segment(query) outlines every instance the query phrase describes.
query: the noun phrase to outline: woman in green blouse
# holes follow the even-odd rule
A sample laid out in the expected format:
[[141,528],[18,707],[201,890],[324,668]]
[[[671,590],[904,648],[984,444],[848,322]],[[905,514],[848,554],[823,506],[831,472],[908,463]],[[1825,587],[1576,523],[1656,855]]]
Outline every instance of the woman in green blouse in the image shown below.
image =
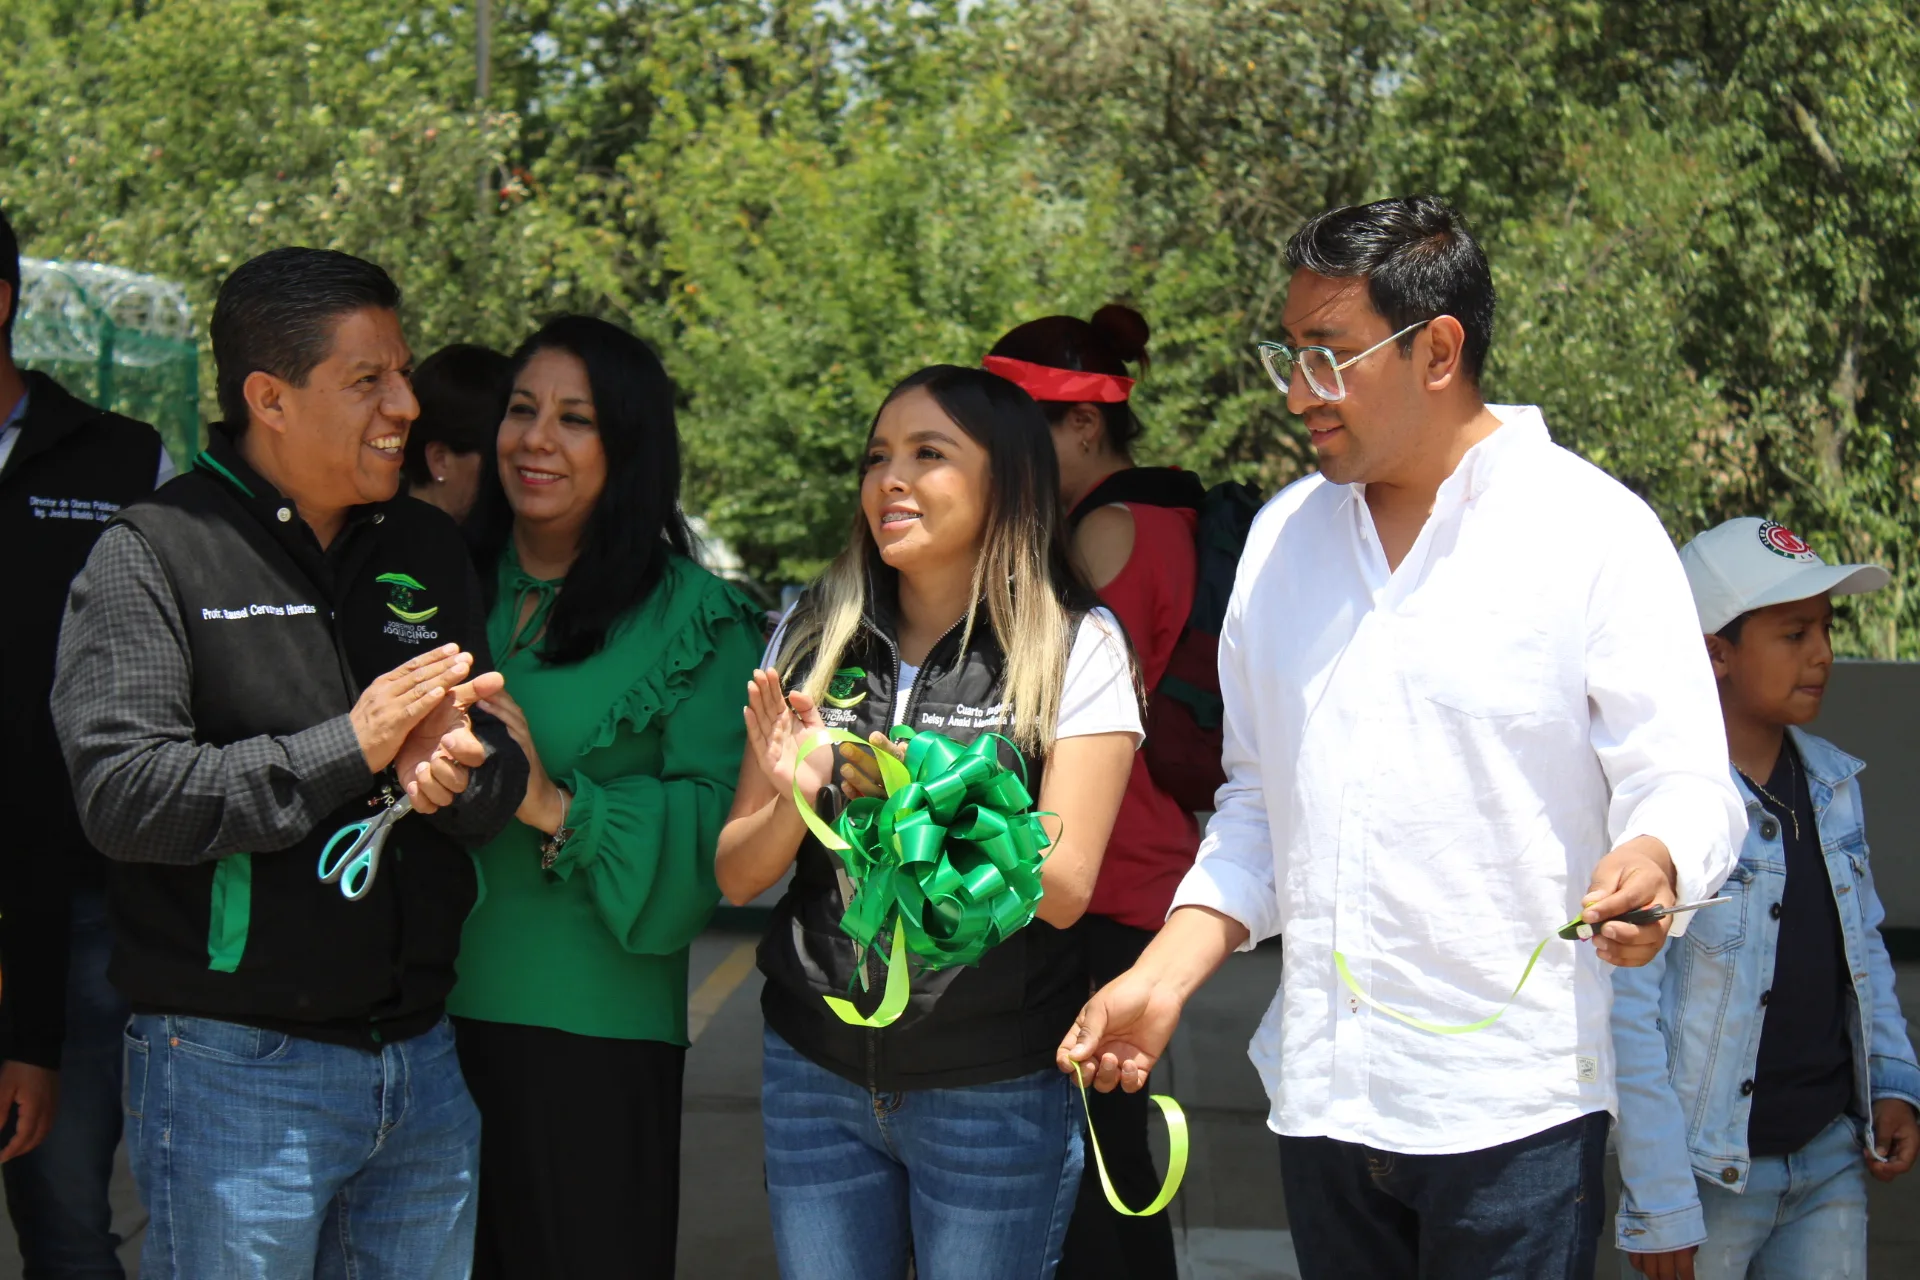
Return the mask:
[[717,903],[713,857],[744,747],[739,694],[760,657],[760,614],[744,597],[694,563],[678,500],[680,461],[670,381],[651,349],[615,325],[577,315],[548,323],[516,352],[511,398],[498,437],[498,467],[512,515],[482,537],[482,580],[492,582],[488,637],[510,693],[489,706],[511,729],[533,767],[517,823],[477,853],[483,891],[466,927],[453,997],[462,1067],[484,1122],[476,1278],[672,1276],[676,1239],[681,1091],[687,1033],[687,949]]

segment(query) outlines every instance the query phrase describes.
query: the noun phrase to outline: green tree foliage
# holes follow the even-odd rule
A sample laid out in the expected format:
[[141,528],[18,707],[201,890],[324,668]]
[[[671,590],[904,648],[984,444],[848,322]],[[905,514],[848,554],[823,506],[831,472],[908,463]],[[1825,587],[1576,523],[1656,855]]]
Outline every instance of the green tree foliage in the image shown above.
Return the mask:
[[299,6],[259,0],[170,0],[140,4],[66,0],[10,0],[0,11],[0,42],[15,51],[0,87],[0,195],[31,252],[121,264],[185,282],[204,317],[220,278],[246,258],[276,245],[305,244],[357,252],[388,266],[405,291],[413,339],[424,351],[454,337],[508,343],[524,332],[527,293],[545,284],[554,250],[537,202],[489,194],[482,217],[481,178],[492,188],[516,147],[517,118],[473,108],[470,42],[447,11],[424,5],[403,20],[390,5],[360,2]]
[[1002,48],[1029,100],[1029,118],[1062,167],[1062,182],[1112,169],[1123,175],[1121,219],[1131,253],[1128,290],[1156,328],[1154,376],[1140,394],[1148,450],[1206,473],[1230,474],[1275,488],[1310,469],[1312,455],[1250,353],[1255,340],[1272,335],[1288,282],[1281,255],[1286,239],[1305,218],[1325,207],[1365,199],[1377,171],[1371,140],[1382,80],[1404,55],[1411,18],[1402,0],[1064,0],[1011,9]]
[[1830,556],[1874,557],[1897,568],[1902,586],[1849,607],[1842,641],[1852,652],[1916,654],[1913,540],[1920,483],[1919,25],[1903,0],[1556,0],[648,0],[496,0],[492,91],[476,102],[472,0],[8,0],[0,34],[17,53],[0,85],[0,196],[35,253],[107,260],[185,280],[202,306],[234,263],[276,243],[328,244],[382,260],[408,290],[410,330],[421,351],[456,337],[510,344],[547,313],[584,308],[620,319],[659,344],[682,389],[690,500],[771,581],[814,570],[844,537],[863,431],[887,386],[922,362],[969,361],[1018,320],[1127,297],[1155,326],[1154,365],[1139,390],[1144,458],[1278,486],[1309,469],[1312,458],[1248,351],[1272,326],[1287,283],[1280,250],[1301,219],[1327,205],[1428,188],[1462,204],[1488,244],[1503,298],[1488,391],[1543,405],[1555,434],[1649,497],[1678,537],[1732,513],[1767,511],[1796,525]]
[[1872,558],[1899,570],[1899,588],[1846,603],[1844,644],[1857,653],[1912,657],[1920,647],[1911,592],[1920,415],[1920,83],[1920,31],[1911,5],[1797,0],[1539,5],[1477,2],[1436,5],[1382,133],[1399,184],[1448,191],[1481,220],[1502,276],[1505,331],[1489,371],[1493,391],[1543,402],[1562,437],[1647,495],[1679,537],[1729,515],[1768,512],[1801,528],[1828,557]]

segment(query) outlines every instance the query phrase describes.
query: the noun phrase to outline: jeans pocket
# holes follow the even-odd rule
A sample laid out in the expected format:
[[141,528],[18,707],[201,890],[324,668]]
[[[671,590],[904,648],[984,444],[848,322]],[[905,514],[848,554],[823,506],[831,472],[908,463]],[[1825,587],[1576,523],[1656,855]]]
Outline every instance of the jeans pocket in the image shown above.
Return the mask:
[[283,1033],[210,1019],[169,1016],[165,1022],[170,1047],[188,1055],[216,1061],[239,1063],[263,1063],[278,1060],[287,1054],[294,1038]]
[[150,1054],[148,1044],[144,1036],[137,1034],[130,1023],[123,1035],[123,1059],[122,1102],[124,1115],[132,1120],[139,1121],[144,1115]]

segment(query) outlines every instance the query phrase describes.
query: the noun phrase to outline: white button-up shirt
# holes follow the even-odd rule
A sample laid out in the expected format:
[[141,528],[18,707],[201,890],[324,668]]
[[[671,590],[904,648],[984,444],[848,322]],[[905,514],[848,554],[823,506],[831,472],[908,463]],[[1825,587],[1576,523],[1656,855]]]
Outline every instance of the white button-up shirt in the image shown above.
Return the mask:
[[1245,924],[1253,941],[1284,934],[1283,982],[1249,1048],[1272,1101],[1269,1126],[1283,1135],[1321,1135],[1404,1153],[1484,1150],[1602,1109],[1617,1113],[1610,1023],[1611,981],[1591,946],[1552,940],[1510,1009],[1487,1030],[1455,1036],[1426,1033],[1373,1011],[1341,983],[1331,959],[1340,949],[1360,987],[1387,1006],[1436,1025],[1472,1023],[1501,1008],[1539,939],[1577,915],[1596,861],[1627,838],[1652,834],[1670,849],[1682,901],[1708,897],[1730,871],[1746,822],[1729,778],[1724,724],[1689,589],[1673,546],[1650,508],[1606,474],[1552,443],[1536,407],[1492,406],[1503,425],[1464,456],[1402,564],[1390,573],[1362,489],[1310,477],[1285,489],[1259,515],[1242,558],[1219,644],[1227,777],[1206,837],[1172,904],[1209,906]]

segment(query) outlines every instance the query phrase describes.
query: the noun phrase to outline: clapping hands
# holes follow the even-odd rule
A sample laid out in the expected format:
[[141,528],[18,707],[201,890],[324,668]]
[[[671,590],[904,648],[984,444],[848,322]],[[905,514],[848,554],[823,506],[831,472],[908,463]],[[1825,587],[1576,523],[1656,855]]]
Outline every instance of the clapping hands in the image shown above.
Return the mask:
[[790,798],[797,784],[801,795],[812,797],[831,783],[834,752],[826,745],[812,752],[803,760],[795,761],[799,742],[826,729],[813,700],[801,690],[783,696],[778,672],[756,668],[748,687],[748,701],[744,710],[749,754],[779,796]]

